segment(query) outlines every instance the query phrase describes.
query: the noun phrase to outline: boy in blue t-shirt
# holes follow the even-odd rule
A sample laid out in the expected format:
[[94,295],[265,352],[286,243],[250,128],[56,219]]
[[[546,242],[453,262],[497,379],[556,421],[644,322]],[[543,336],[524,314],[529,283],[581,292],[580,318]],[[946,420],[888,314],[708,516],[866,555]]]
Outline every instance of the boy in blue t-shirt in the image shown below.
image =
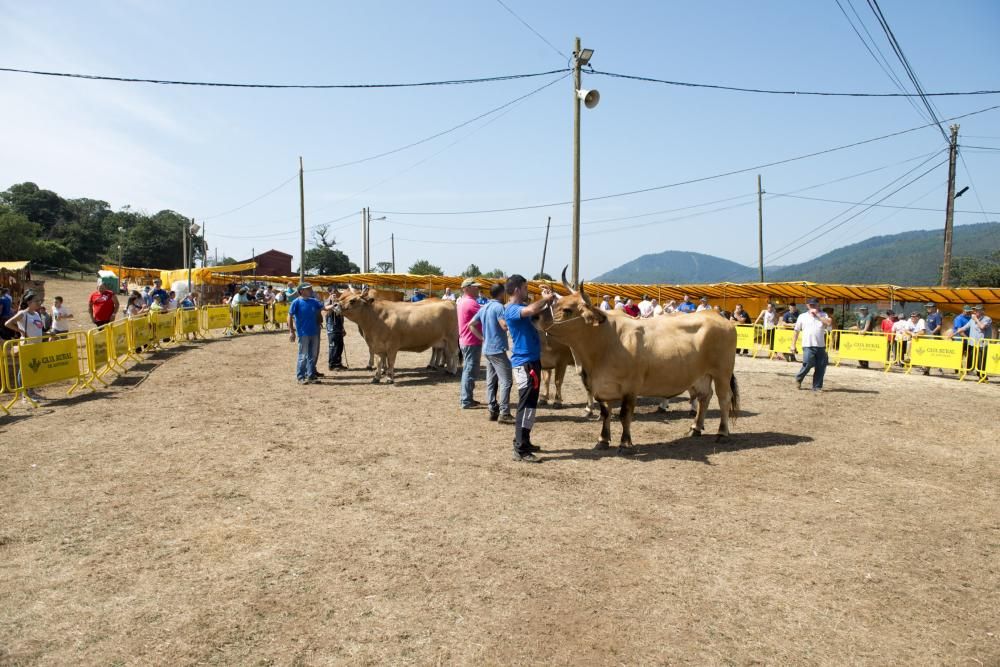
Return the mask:
[[515,382],[519,392],[517,409],[515,417],[515,428],[513,460],[534,463],[541,460],[532,453],[541,449],[531,443],[530,434],[535,418],[539,394],[541,371],[540,357],[541,349],[540,338],[531,318],[538,314],[554,300],[555,294],[546,288],[542,288],[542,298],[527,305],[528,297],[527,281],[523,276],[516,274],[508,278],[505,287],[508,299],[504,317],[513,342],[511,362]]

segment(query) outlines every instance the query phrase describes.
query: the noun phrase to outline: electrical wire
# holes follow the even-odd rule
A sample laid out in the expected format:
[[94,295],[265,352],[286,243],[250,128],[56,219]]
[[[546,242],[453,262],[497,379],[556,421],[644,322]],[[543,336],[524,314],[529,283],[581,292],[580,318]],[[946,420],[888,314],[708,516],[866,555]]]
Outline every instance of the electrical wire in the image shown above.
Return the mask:
[[587,73],[595,75],[683,87],[711,89],[735,92],[781,95],[870,98],[906,98],[930,96],[946,97],[957,96],[990,95],[1000,94],[1000,90],[987,90],[952,92],[922,93],[908,93],[904,92],[888,93],[842,92],[791,90],[767,89],[688,82],[609,72],[592,69],[588,69]]
[[501,0],[496,0],[502,7],[523,25],[565,60],[570,59],[563,52],[556,47],[540,33],[536,30]]
[[[967,164],[961,152],[958,152],[958,156],[962,163],[967,177],[983,218],[984,223],[988,221],[988,217],[983,205],[977,188],[976,187]],[[992,212],[989,214],[996,214],[998,213]]]
[[567,72],[570,68],[564,68],[542,72],[474,78],[417,82],[346,84],[276,84],[213,82],[121,77],[113,76],[46,71],[4,67],[0,67],[0,72],[67,78],[132,83],[146,83],[168,85],[237,88],[278,89],[378,89],[444,86],[488,83],[538,77]]
[[199,219],[208,220],[222,217],[241,210],[257,202],[278,191],[293,181],[299,176],[297,172],[291,177],[272,189],[245,203],[232,209],[209,216],[203,216]]
[[[293,232],[289,231],[259,235],[230,235],[215,233],[213,236],[230,239],[262,239],[288,237],[299,234],[299,229]],[[358,215],[357,210],[337,218],[307,226],[307,230],[316,228],[323,225],[332,224],[346,219],[350,217]]]
[[[841,200],[796,195],[788,193],[771,193],[777,198],[788,198],[831,203],[855,205],[866,205],[866,202],[856,202]],[[935,208],[888,205],[881,204],[877,207],[906,210],[943,213],[945,209]],[[983,211],[963,210],[955,210],[956,213],[979,213]],[[993,215],[1000,215],[1000,212],[990,211],[985,213]]]
[[[711,175],[647,188],[581,199],[582,202],[597,201],[674,188],[685,185],[703,182],[789,163],[884,140],[934,126],[934,122],[896,132],[839,146],[793,157]],[[466,215],[499,213],[541,209],[572,204],[572,200],[522,206],[488,209],[456,211],[391,211],[379,210],[378,213],[390,215]],[[946,119],[947,122],[999,109],[1000,104]]]
[[450,128],[436,133],[421,139],[396,148],[366,157],[328,166],[304,170],[308,173],[328,171],[359,164],[395,154],[428,142],[458,130],[488,116],[514,105],[523,100],[534,95],[564,79],[568,74],[563,75],[546,84],[490,110],[458,124]]
[[962,144],[961,148],[978,150],[987,151],[1000,151],[1000,147],[996,147],[974,146],[966,145]]

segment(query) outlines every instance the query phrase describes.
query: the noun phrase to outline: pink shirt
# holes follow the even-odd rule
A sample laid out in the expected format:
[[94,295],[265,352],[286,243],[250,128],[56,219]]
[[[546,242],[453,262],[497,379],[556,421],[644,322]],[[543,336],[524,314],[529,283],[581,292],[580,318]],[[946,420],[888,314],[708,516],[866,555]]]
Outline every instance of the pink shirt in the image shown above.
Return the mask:
[[480,306],[475,299],[463,295],[456,301],[459,335],[459,341],[461,346],[475,346],[482,345],[482,341],[466,328],[468,324],[479,310]]

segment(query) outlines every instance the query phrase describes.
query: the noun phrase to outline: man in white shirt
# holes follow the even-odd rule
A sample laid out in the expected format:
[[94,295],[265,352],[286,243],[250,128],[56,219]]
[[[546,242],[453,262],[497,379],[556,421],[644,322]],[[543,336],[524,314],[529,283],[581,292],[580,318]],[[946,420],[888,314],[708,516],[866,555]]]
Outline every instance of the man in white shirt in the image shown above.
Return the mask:
[[612,310],[612,307],[610,301],[611,298],[610,295],[604,295],[601,302],[600,307],[601,311],[608,311]]
[[707,310],[711,310],[711,305],[710,307],[708,298],[703,296],[700,299],[699,305],[697,307],[696,312],[699,312]]
[[614,296],[614,310],[624,310],[624,302],[621,296]]
[[454,302],[457,301],[457,297],[453,292],[450,287],[446,287],[442,296],[442,299],[452,301]]
[[653,308],[652,316],[655,317],[662,315],[664,312],[663,307],[659,304],[658,300],[654,298],[651,301]]
[[652,317],[654,306],[648,295],[644,295],[638,305],[640,318],[646,319]]
[[812,385],[812,391],[822,391],[825,372],[829,360],[826,348],[826,331],[832,327],[832,320],[827,314],[820,310],[818,300],[810,297],[807,301],[807,311],[798,316],[795,326],[790,351],[793,355],[796,350],[796,343],[801,333],[803,338],[803,364],[796,376],[797,387],[801,389],[802,382],[810,369],[814,369]]

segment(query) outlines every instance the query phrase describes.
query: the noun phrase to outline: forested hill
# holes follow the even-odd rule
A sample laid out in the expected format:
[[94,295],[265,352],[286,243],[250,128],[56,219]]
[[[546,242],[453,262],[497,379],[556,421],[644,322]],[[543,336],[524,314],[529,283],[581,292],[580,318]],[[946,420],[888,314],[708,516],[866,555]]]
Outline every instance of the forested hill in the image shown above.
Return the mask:
[[[864,241],[837,249],[802,264],[766,268],[765,277],[768,281],[804,281],[859,284],[888,284],[922,286],[939,284],[943,242],[943,230],[923,230],[870,238]],[[755,281],[758,270],[721,258],[694,252],[666,251],[656,254],[644,255],[593,279],[598,282],[629,283],[665,283],[669,284]],[[984,258],[1000,251],[1000,223],[981,223],[954,227],[953,257]]]

